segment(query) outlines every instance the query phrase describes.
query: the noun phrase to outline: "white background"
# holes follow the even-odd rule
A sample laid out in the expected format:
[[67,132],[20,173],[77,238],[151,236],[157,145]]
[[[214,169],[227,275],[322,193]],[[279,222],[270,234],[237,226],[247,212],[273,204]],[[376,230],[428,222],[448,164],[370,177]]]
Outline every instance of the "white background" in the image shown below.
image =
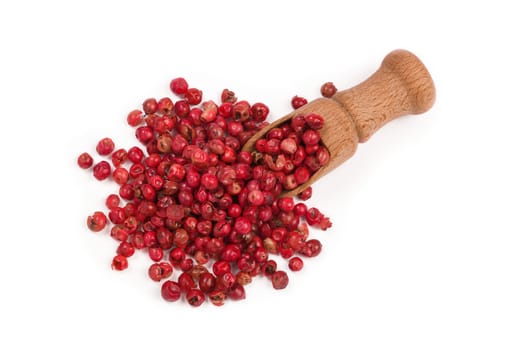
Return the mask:
[[[523,11],[508,2],[475,1],[472,5],[398,1],[385,2],[299,1],[230,2],[232,1],[4,1],[0,6],[1,195],[0,312],[0,349],[40,348],[109,349],[225,348],[422,349],[525,349],[525,251],[524,196],[524,92]],[[222,88],[228,87],[247,100],[267,102],[275,118],[288,112],[290,98],[297,93],[313,100],[323,82],[332,81],[340,88],[351,87],[373,73],[389,50],[407,48],[419,56],[434,77],[438,96],[434,108],[424,115],[401,118],[384,127],[345,164],[316,185],[311,203],[333,218],[332,230],[312,233],[325,245],[321,256],[307,261],[303,272],[292,275],[288,289],[276,292],[261,278],[247,288],[248,299],[219,308],[208,305],[195,309],[184,303],[169,304],[160,299],[158,286],[146,278],[147,258],[135,256],[128,271],[119,274],[108,267],[117,244],[105,234],[93,234],[85,228],[85,215],[103,207],[104,196],[115,189],[109,182],[101,184],[76,166],[76,156],[85,150],[93,153],[96,140],[108,135],[116,140],[118,146],[129,147],[136,142],[124,117],[147,97],[169,95],[168,84],[173,77],[184,76],[210,99],[217,99]]]

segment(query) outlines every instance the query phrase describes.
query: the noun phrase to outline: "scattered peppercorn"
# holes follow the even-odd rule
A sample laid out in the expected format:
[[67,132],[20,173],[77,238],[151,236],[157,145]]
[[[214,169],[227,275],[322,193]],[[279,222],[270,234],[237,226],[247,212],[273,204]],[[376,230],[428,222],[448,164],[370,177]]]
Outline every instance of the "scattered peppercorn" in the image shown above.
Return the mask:
[[323,97],[329,98],[333,96],[337,91],[337,89],[333,83],[331,82],[327,82],[322,85],[320,90]]
[[[169,97],[145,99],[141,109],[136,109],[127,114],[127,123],[134,128],[138,146],[115,150],[113,139],[103,138],[96,145],[97,154],[110,158],[114,168],[105,160],[100,160],[92,169],[94,177],[101,181],[111,177],[118,187],[118,193],[106,196],[107,216],[99,210],[87,218],[89,230],[100,233],[110,222],[109,233],[119,244],[111,265],[114,270],[124,270],[136,250],[146,251],[153,263],[148,270],[149,277],[156,282],[162,281],[161,294],[166,301],[175,301],[184,298],[191,306],[200,306],[207,298],[213,305],[222,306],[227,299],[240,300],[246,297],[246,287],[256,275],[268,277],[276,290],[288,286],[289,277],[270,256],[276,254],[287,260],[290,271],[300,271],[304,262],[298,255],[311,258],[321,252],[320,240],[309,238],[308,225],[325,230],[331,226],[331,221],[317,209],[280,194],[306,183],[317,170],[328,163],[330,154],[320,139],[324,118],[316,114],[297,115],[287,122],[271,130],[256,143],[254,152],[241,151],[243,146],[257,131],[268,125],[269,107],[259,102],[252,104],[244,100],[239,100],[233,91],[224,88],[219,104],[210,100],[203,102],[202,91],[190,86],[184,78],[174,78],[170,84],[170,90],[181,99],[174,101]],[[91,168],[94,161],[88,153],[82,153],[76,160],[80,168]],[[306,98],[294,96],[291,107],[298,109],[307,103]],[[308,187],[298,195],[299,200],[309,200],[313,188]]]

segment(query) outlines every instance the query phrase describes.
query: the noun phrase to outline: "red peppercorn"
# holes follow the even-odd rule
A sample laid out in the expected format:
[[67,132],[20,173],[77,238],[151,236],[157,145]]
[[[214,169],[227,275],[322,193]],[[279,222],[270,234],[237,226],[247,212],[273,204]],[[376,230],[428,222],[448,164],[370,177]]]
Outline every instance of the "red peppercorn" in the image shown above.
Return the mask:
[[308,182],[308,181],[310,177],[310,171],[305,166],[301,166],[297,168],[296,169],[294,173],[295,180],[299,185],[304,183]]
[[295,153],[297,150],[297,144],[295,140],[291,138],[286,138],[280,142],[280,150],[286,154],[290,155]]
[[233,105],[233,109],[232,111],[234,119],[238,121],[243,122],[247,121],[250,117],[252,112],[251,109],[250,104],[246,101],[239,101]]
[[275,261],[273,260],[268,260],[263,266],[262,271],[265,276],[271,276],[275,273],[277,269],[277,265]]
[[278,200],[278,202],[279,209],[280,209],[285,212],[289,212],[293,211],[294,207],[294,202],[293,198],[289,197],[285,197]]
[[158,105],[156,99],[152,98],[147,98],[143,103],[143,109],[146,114],[153,114],[157,111]]
[[199,276],[199,288],[205,293],[209,293],[214,290],[216,281],[215,283],[216,278],[212,274],[208,272],[205,272]]
[[113,172],[112,177],[115,182],[120,185],[123,185],[127,183],[129,176],[128,170],[127,170],[124,168],[116,168]]
[[289,280],[288,276],[285,271],[276,271],[272,274],[271,279],[273,288],[278,290],[281,289],[285,289],[288,284]]
[[127,151],[123,149],[119,149],[119,150],[114,151],[111,157],[112,162],[115,167],[118,167],[127,160]]
[[226,293],[220,290],[214,290],[209,294],[209,298],[213,305],[217,306],[221,306],[225,304],[224,303],[226,298]]
[[236,219],[234,225],[234,229],[241,234],[246,234],[250,232],[251,230],[251,224],[249,220],[247,218],[243,217],[240,217]]
[[182,291],[178,283],[173,281],[167,280],[169,281],[164,282],[161,288],[161,294],[163,298],[167,301],[172,302],[179,300],[181,296],[182,292]]
[[121,271],[127,269],[128,265],[128,262],[126,257],[121,255],[117,255],[113,258],[112,265],[111,264],[113,270]]
[[290,259],[288,265],[291,271],[295,271],[293,272],[299,271],[302,269],[304,264],[301,258],[297,257],[294,257]]
[[130,126],[135,127],[141,124],[143,120],[143,112],[140,110],[134,110],[130,112],[127,117],[127,122]]
[[205,300],[205,296],[203,292],[201,290],[197,289],[190,289],[186,294],[186,299],[188,303],[192,306],[197,307],[201,305]]
[[322,128],[324,124],[324,118],[317,114],[313,113],[312,113],[305,116],[305,120],[309,128],[313,129],[314,130],[318,130]]
[[162,269],[160,265],[161,264],[155,263],[149,266],[148,273],[149,277],[154,281],[158,282],[162,280]]
[[161,248],[151,247],[148,250],[148,252],[150,259],[156,262],[159,262],[163,257],[163,251]]
[[192,276],[187,272],[184,272],[180,274],[178,279],[178,283],[181,289],[182,290],[186,292],[190,290],[191,289],[196,287],[196,284]]
[[179,266],[182,271],[190,271],[193,267],[193,260],[190,258],[186,258],[180,262]]
[[143,144],[146,144],[152,140],[153,140],[154,136],[154,132],[152,128],[148,126],[141,126],[143,127],[138,127],[136,130],[135,135],[138,141],[139,141]]
[[303,141],[305,145],[316,145],[318,144],[320,140],[320,136],[318,132],[314,130],[310,129],[308,130],[307,130],[303,133],[302,140]]
[[121,242],[118,247],[116,253],[125,257],[130,257],[134,254],[135,250],[134,246],[131,243],[127,242]]
[[226,103],[226,102],[234,104],[232,103],[234,103],[238,100],[237,99],[234,92],[227,89],[224,89],[221,94],[221,102]]
[[[299,199],[303,200],[307,200],[311,198],[312,194],[312,188],[313,187],[309,186],[298,195]],[[300,216],[304,216],[304,213],[303,215]]]
[[232,244],[228,244],[224,249],[221,255],[221,259],[224,261],[229,262],[233,262],[237,261],[240,257],[241,253],[239,246]]
[[96,211],[95,213],[87,218],[87,225],[90,230],[94,232],[99,232],[104,229],[107,223],[107,219],[103,212],[99,212],[101,211]]
[[212,174],[203,174],[201,177],[201,185],[207,190],[212,191],[210,190],[214,190],[218,187],[219,183],[218,180],[216,176]]
[[78,156],[77,162],[78,166],[83,169],[87,169],[91,167],[93,164],[93,158],[87,153],[85,152]]
[[293,256],[294,251],[293,250],[291,247],[281,247],[279,250],[280,255],[285,259],[287,259]]
[[103,156],[111,154],[113,151],[115,146],[113,141],[109,138],[102,138],[98,143],[96,147],[96,152]]
[[101,181],[107,178],[111,175],[111,168],[110,164],[106,161],[100,161],[100,162],[96,164],[93,168],[93,174],[96,179],[100,181]]
[[187,101],[190,105],[198,105],[202,100],[202,91],[199,90],[195,88],[189,88],[184,95]]
[[218,260],[212,265],[213,273],[217,276],[221,276],[231,271],[231,267],[229,263],[226,261],[222,260]]
[[175,94],[180,96],[184,96],[186,93],[188,89],[188,84],[184,78],[181,77],[173,79],[170,83],[170,90]]
[[251,109],[251,113],[253,117],[254,121],[260,122],[265,121],[269,113],[269,109],[265,104],[261,103],[256,103],[252,105]]
[[235,283],[228,291],[227,295],[229,299],[234,300],[240,300],[245,299],[246,295],[243,285],[239,284],[240,283]]
[[297,109],[307,104],[308,102],[305,98],[297,96],[294,96],[291,101],[291,102],[293,109]]
[[223,290],[227,290],[231,288],[234,285],[235,281],[235,274],[234,276],[232,272],[227,272],[221,276],[217,276],[216,283],[217,290],[218,289]]
[[300,253],[307,257],[314,257],[318,255],[321,251],[322,247],[321,242],[316,239],[312,239],[307,241],[305,245],[300,251]]
[[322,85],[320,90],[323,97],[329,98],[333,96],[337,91],[337,89],[332,82],[327,82]]
[[127,217],[124,209],[117,206],[112,208],[111,208],[108,214],[110,221],[114,224],[122,224],[125,220]]
[[144,157],[144,152],[138,147],[134,146],[130,148],[128,152],[128,159],[133,163],[137,164],[141,163]]
[[286,241],[288,246],[292,249],[292,253],[293,255],[293,251],[298,251],[302,249],[304,247],[306,238],[306,234],[302,233],[298,231],[292,231],[288,236]]

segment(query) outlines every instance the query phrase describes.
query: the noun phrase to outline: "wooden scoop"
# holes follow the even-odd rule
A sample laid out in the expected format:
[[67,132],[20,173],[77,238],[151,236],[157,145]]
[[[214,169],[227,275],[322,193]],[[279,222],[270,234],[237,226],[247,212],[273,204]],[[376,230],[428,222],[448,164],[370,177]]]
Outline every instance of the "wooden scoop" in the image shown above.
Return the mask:
[[316,113],[324,117],[325,123],[320,132],[322,142],[327,148],[330,154],[330,161],[311,176],[309,181],[290,191],[284,191],[282,196],[294,196],[334,169],[352,156],[356,150],[358,142],[366,142],[372,134],[389,121],[402,115],[423,113],[431,108],[435,100],[435,88],[431,76],[421,61],[413,54],[404,50],[395,50],[386,56],[378,70],[366,80],[355,87],[338,92],[330,98],[320,98],[313,101],[272,123],[258,132],[244,145],[243,150],[253,152],[255,143],[258,139],[264,137],[267,132],[297,115],[306,115],[310,113]]

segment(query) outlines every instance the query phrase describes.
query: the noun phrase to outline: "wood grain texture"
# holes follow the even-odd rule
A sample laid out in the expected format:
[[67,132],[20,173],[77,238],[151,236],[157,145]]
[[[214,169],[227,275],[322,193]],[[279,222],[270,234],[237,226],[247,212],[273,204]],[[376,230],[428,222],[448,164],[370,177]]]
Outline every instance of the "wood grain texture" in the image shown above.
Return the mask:
[[435,100],[435,88],[431,77],[426,68],[416,56],[406,50],[396,50],[386,56],[378,70],[364,82],[350,89],[338,92],[332,98],[341,103],[355,121],[361,143],[367,141],[373,133],[388,122],[400,116],[411,114],[420,114],[431,108]]
[[320,98],[277,120],[253,136],[244,146],[242,150],[253,151],[255,142],[270,130],[280,125],[296,115],[305,115],[309,113],[316,113],[325,117],[325,124],[321,132],[321,139],[330,153],[330,162],[315,173],[308,182],[291,191],[283,192],[283,196],[292,196],[296,195],[347,160],[355,153],[358,143],[367,141],[371,135],[388,122],[400,116],[410,114],[420,114],[431,108],[435,100],[435,88],[431,76],[421,61],[413,54],[405,50],[396,50],[386,56],[378,70],[366,80],[355,87],[338,92],[331,98]]

